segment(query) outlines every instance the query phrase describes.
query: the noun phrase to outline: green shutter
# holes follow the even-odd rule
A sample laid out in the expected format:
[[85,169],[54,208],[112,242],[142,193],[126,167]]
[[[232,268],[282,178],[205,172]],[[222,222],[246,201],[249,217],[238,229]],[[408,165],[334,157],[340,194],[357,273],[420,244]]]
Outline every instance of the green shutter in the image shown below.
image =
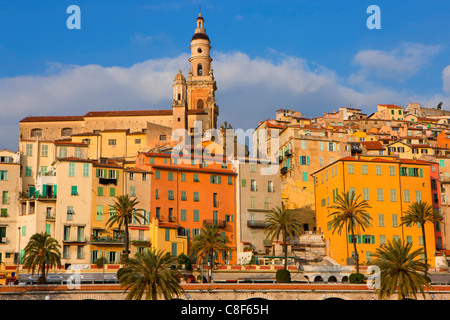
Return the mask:
[[56,198],[57,194],[57,185],[53,185],[53,198]]
[[372,238],[371,243],[374,244],[375,244],[375,236],[373,235],[370,237]]
[[419,169],[420,175],[420,177],[423,177],[423,169],[421,168]]
[[97,168],[96,171],[96,177],[98,178],[100,174],[100,169]]
[[42,192],[44,199],[47,195],[47,185],[45,184],[43,184],[43,190]]

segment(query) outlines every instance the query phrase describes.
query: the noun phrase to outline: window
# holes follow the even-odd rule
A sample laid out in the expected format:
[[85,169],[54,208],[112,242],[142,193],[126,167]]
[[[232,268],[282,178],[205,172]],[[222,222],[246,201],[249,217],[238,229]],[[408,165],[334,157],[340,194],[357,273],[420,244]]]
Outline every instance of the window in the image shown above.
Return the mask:
[[159,140],[161,141],[165,141],[167,139],[166,135],[160,135]]
[[181,178],[181,182],[186,182],[186,173],[181,173],[181,177],[179,178]]
[[25,171],[25,176],[32,176],[32,170],[31,166],[26,166]]
[[8,217],[8,215],[7,208],[1,208],[0,218],[1,217]]
[[215,184],[220,184],[221,182],[220,180],[221,176],[214,175],[210,175],[210,183]]
[[348,191],[350,196],[356,197],[356,193],[355,188],[351,187],[348,189]]
[[265,197],[265,203],[264,201],[265,209],[270,209],[270,199],[269,197]]
[[81,158],[81,148],[77,147],[75,149],[75,157],[77,158]]
[[60,158],[66,158],[67,156],[67,148],[65,147],[60,147]]
[[382,167],[380,166],[376,166],[376,175],[382,175]]
[[193,182],[199,182],[199,178],[198,174],[193,174]]
[[199,220],[199,211],[198,209],[194,209],[193,214],[193,221],[194,221],[198,222]]
[[147,174],[146,173],[142,173],[142,181],[147,181]]
[[268,192],[274,192],[274,188],[273,181],[268,181]]
[[233,184],[232,179],[232,177],[228,177],[228,185],[232,185]]
[[393,166],[389,166],[389,175],[391,176],[395,176],[395,167]]
[[180,220],[182,221],[186,221],[187,218],[186,209],[181,209],[180,212]]
[[378,188],[377,191],[377,201],[384,201],[383,190],[383,189]]
[[84,163],[83,166],[83,177],[89,177],[89,165],[88,163]]
[[42,145],[41,150],[41,156],[44,157],[48,157],[48,145]]
[[32,152],[33,146],[32,144],[26,144],[26,156],[32,156]]
[[386,244],[386,236],[384,235],[380,235],[379,237],[380,245],[382,245]]
[[421,195],[421,191],[420,190],[416,190],[415,193],[416,202],[418,202],[422,201]]
[[256,207],[255,204],[255,198],[256,197],[252,196],[250,198],[250,208],[254,208]]
[[103,187],[98,187],[97,194],[99,196],[103,196]]
[[109,139],[108,141],[108,145],[115,146],[117,142],[116,139]]
[[392,214],[392,227],[398,227],[398,215],[396,214]]
[[250,164],[250,172],[256,172],[256,168],[255,164]]
[[367,188],[363,188],[363,200],[369,201],[370,200],[369,197],[369,189]]
[[156,211],[155,215],[158,220],[160,219],[161,215],[160,216],[161,208],[160,207],[156,207]]
[[170,229],[165,229],[165,241],[170,241]]
[[256,181],[252,179],[251,182],[250,191],[257,191],[256,185]]
[[0,170],[0,180],[3,181],[7,181],[8,179],[8,171],[6,170]]
[[168,179],[169,181],[173,181],[173,172],[168,172]]
[[367,175],[368,173],[368,166],[366,165],[362,165],[362,174]]
[[2,194],[2,204],[9,204],[9,192],[7,191],[3,191]]
[[419,241],[418,239],[419,245],[423,245],[423,236],[420,236],[418,237]]
[[157,170],[156,172],[155,170],[155,179],[161,179],[161,172]]
[[408,202],[409,204],[410,200],[410,194],[409,190],[404,190],[404,202]]
[[71,136],[72,134],[72,128],[63,128],[61,131],[61,135],[64,136]]
[[412,244],[413,242],[412,236],[406,236],[406,240],[407,244]]
[[42,137],[42,129],[38,128],[34,128],[36,129],[32,129],[30,133],[30,136],[33,137]]
[[136,197],[136,193],[135,186],[130,186],[130,196],[132,197]]
[[302,179],[303,181],[307,181],[308,177],[307,172],[302,172]]
[[140,144],[141,143],[141,139],[135,139],[135,144]]
[[384,214],[378,214],[378,226],[380,227],[384,227],[385,225],[385,223]]
[[74,177],[75,175],[75,163],[71,162],[69,164],[69,177]]
[[110,195],[111,197],[115,197],[115,188],[110,188]]
[[307,141],[303,140],[301,142],[301,148],[302,150],[306,150],[306,142]]
[[300,156],[300,165],[309,165],[309,156]]
[[168,190],[168,199],[170,200],[174,200],[174,197],[173,190]]
[[78,195],[77,188],[77,186],[71,186],[71,195]]
[[194,190],[193,197],[193,201],[198,202],[199,200],[199,192],[195,191]]
[[246,179],[242,179],[241,182],[242,187],[246,187]]
[[187,192],[185,191],[181,191],[181,200],[183,201],[187,201]]
[[397,201],[397,194],[396,189],[390,189],[390,201],[395,202]]
[[354,170],[354,165],[353,164],[349,164],[348,167],[348,173],[350,174],[354,174],[355,173]]
[[73,206],[67,206],[67,219],[68,221],[72,221],[73,219],[74,209],[73,211]]

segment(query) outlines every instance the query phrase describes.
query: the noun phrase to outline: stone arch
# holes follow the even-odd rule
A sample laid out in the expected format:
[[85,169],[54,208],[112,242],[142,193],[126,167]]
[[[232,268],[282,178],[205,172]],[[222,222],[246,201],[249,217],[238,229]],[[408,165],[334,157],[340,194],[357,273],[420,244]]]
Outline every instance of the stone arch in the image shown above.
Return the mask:
[[201,63],[200,62],[197,66],[197,75],[199,76],[203,76],[203,67]]
[[322,276],[318,275],[314,277],[314,283],[322,283],[323,281],[323,280]]
[[328,279],[328,283],[336,283],[337,282],[337,278],[334,276],[330,276]]
[[348,276],[343,276],[341,280],[342,283],[348,283],[349,279]]

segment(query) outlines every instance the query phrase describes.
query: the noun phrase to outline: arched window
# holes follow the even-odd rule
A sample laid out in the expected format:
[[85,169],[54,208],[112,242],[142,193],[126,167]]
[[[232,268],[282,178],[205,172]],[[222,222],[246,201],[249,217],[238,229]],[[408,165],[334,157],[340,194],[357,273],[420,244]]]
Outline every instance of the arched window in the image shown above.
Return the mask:
[[63,128],[61,131],[61,135],[64,136],[71,136],[72,134],[72,128]]
[[197,109],[203,109],[204,107],[204,103],[202,99],[199,99],[197,102]]
[[198,64],[197,67],[197,74],[198,76],[202,76],[203,74],[203,68],[201,64]]
[[31,132],[31,137],[42,137],[42,129],[38,128],[34,128],[36,129],[32,129]]

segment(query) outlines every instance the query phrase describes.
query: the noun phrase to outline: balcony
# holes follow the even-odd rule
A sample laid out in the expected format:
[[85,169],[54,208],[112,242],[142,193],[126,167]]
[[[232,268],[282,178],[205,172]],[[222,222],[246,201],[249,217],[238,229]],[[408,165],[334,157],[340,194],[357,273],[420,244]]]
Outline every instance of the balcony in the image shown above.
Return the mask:
[[45,220],[50,221],[54,221],[56,218],[56,213],[54,212],[50,212],[46,213],[46,215]]
[[63,239],[63,243],[86,243],[86,239],[83,235],[82,237],[77,237],[79,238],[73,239],[68,237]]
[[251,228],[265,228],[267,224],[265,220],[248,220],[247,222],[247,226]]
[[272,245],[272,240],[263,240],[263,245],[266,247],[271,247]]
[[105,178],[99,177],[99,184],[106,185],[108,185],[112,184],[116,186],[117,186],[117,179],[115,178]]
[[285,165],[284,167],[283,167],[280,169],[280,173],[283,175],[287,173],[288,169]]
[[286,150],[285,153],[285,157],[289,157],[293,155],[293,151],[291,150]]
[[206,225],[215,225],[219,227],[220,228],[225,228],[226,226],[226,220],[219,220],[205,219],[204,221],[203,219],[203,224]]
[[92,236],[91,239],[91,244],[102,245],[102,244],[107,245],[124,245],[124,238],[122,237],[101,236]]
[[134,239],[130,241],[130,244],[141,247],[149,247],[151,246],[151,242],[149,238],[145,237],[144,238]]

